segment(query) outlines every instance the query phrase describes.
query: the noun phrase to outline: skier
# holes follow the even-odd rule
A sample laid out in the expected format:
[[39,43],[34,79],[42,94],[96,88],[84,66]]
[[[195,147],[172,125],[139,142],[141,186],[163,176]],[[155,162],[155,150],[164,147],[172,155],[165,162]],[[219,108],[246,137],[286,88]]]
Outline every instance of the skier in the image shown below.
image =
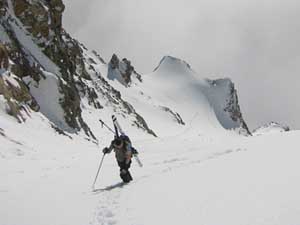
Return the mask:
[[134,154],[136,150],[132,147],[130,139],[125,135],[123,134],[118,137],[116,136],[112,142],[111,142],[110,146],[103,149],[103,153],[106,154],[110,153],[113,149],[115,152],[115,156],[118,164],[120,168],[120,176],[122,180],[126,183],[130,182],[132,179],[131,175],[129,171],[129,170],[131,163],[132,154]]

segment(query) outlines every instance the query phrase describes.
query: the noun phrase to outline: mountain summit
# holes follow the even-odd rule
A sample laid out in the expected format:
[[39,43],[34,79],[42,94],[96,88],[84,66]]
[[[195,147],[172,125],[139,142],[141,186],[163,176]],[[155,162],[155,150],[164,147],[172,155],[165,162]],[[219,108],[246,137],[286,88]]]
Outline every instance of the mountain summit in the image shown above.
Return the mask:
[[[299,131],[286,132],[289,128],[276,123],[269,124],[255,131],[251,137],[239,105],[238,94],[233,82],[229,78],[208,79],[197,73],[183,60],[169,56],[163,57],[156,69],[148,74],[139,74],[134,68],[134,62],[114,54],[107,64],[97,52],[90,50],[73,38],[63,29],[61,21],[65,6],[61,0],[0,0],[0,221],[0,225],[39,225],[43,224],[60,225],[64,224],[77,225],[87,224],[128,225],[137,224],[150,225],[215,224],[232,225],[248,223],[252,225],[289,224],[300,224]],[[129,139],[117,142],[114,125],[128,135],[134,148],[139,154],[139,158],[144,166],[139,168],[134,156],[131,160]],[[129,184],[122,183],[120,177],[124,178],[129,166],[133,181]],[[120,147],[123,154],[114,149],[117,157],[106,154],[115,147]],[[116,117],[119,124],[112,122],[112,114]]]
[[164,70],[168,71],[173,70],[177,71],[177,72],[181,71],[182,72],[186,72],[191,70],[191,68],[189,64],[183,60],[180,59],[172,56],[164,56],[161,60],[159,64],[155,69],[154,72]]
[[178,133],[192,126],[202,132],[207,132],[211,130],[236,129],[242,130],[246,135],[250,133],[244,120],[238,103],[237,92],[233,84],[229,79],[209,80],[204,78],[191,69],[190,65],[183,60],[170,56],[163,57],[158,66],[152,73],[142,75],[136,72],[130,60],[113,55],[108,65],[96,51],[91,51],[68,34],[62,27],[62,17],[65,6],[61,0],[50,1],[42,0],[23,1],[19,0],[0,0],[1,11],[0,24],[0,41],[5,46],[9,60],[10,68],[3,73],[0,84],[4,98],[0,99],[2,105],[7,105],[1,109],[10,113],[23,123],[30,119],[30,114],[37,112],[46,117],[50,124],[62,133],[83,133],[93,139],[98,139],[102,132],[93,122],[99,118],[106,119],[113,113],[121,116],[120,121],[126,125],[135,127],[140,135],[160,136],[162,127],[170,127],[170,132]]
[[[195,112],[201,118],[199,122],[199,130],[202,127],[211,126],[216,127],[220,125],[226,129],[237,129],[241,128],[240,131],[245,134],[251,134],[242,116],[238,100],[237,91],[232,81],[227,78],[223,79],[211,80],[205,78],[192,70],[190,65],[183,60],[170,56],[165,56],[153,72],[144,77],[144,82],[153,83],[152,87],[156,89],[156,95],[163,94],[159,98],[163,99],[161,104],[169,105],[169,108],[177,108],[173,111],[181,112],[180,114],[183,121],[192,119]],[[168,96],[169,100],[167,104],[165,101],[166,96]]]

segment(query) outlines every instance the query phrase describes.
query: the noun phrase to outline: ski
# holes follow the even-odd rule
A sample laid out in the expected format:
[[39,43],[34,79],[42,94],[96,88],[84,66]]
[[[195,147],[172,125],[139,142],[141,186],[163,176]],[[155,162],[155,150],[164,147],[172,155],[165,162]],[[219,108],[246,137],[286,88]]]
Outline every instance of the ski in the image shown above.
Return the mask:
[[118,122],[117,118],[115,117],[117,116],[112,115],[113,124],[114,124],[116,131],[119,131],[121,135],[125,135],[125,134],[122,129],[119,123]]
[[112,119],[115,131],[115,137],[119,138],[119,135],[117,123],[117,119],[113,114]]
[[134,157],[136,161],[140,167],[143,167],[143,165],[139,158],[137,154],[133,154]]

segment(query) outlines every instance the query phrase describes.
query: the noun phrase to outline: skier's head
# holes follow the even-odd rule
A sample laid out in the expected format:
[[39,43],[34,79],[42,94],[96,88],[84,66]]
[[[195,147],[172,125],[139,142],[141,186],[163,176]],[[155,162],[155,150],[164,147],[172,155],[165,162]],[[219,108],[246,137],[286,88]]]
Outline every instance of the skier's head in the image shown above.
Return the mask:
[[117,138],[113,141],[113,146],[116,148],[120,148],[118,149],[122,148],[124,143],[122,139],[118,138]]

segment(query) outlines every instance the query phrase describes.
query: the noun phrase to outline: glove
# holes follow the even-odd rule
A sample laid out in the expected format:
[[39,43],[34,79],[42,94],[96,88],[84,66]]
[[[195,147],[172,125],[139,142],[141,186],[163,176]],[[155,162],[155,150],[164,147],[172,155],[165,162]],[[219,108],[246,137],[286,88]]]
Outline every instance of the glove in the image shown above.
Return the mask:
[[105,154],[109,153],[109,150],[106,146],[103,150],[104,155]]
[[131,151],[133,155],[138,155],[138,151],[133,147],[131,147]]

